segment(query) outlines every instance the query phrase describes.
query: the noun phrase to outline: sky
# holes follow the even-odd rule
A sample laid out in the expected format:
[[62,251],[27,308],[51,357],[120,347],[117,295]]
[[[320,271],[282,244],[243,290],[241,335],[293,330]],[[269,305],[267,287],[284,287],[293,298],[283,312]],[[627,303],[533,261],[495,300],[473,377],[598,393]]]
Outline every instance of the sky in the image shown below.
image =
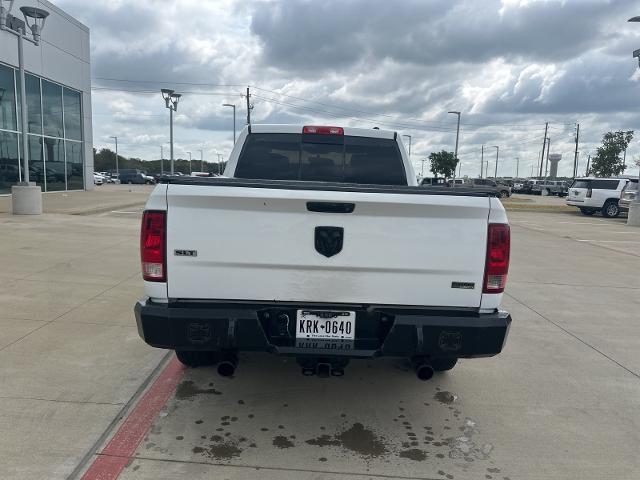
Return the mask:
[[547,121],[552,152],[562,154],[558,175],[572,176],[576,125],[580,123],[579,173],[584,173],[589,153],[593,155],[606,130],[635,130],[637,135],[627,150],[628,173],[638,173],[633,161],[640,158],[640,71],[631,51],[640,48],[640,23],[627,23],[629,18],[640,14],[638,0],[339,0],[238,0],[140,0],[93,2],[82,0],[54,0],[56,4],[91,28],[92,92],[94,146],[114,148],[110,136],[119,136],[119,154],[148,160],[159,159],[161,144],[168,159],[169,115],[158,89],[171,88],[182,94],[174,122],[175,157],[199,159],[201,149],[205,160],[214,161],[219,152],[226,160],[233,146],[232,109],[221,104],[236,104],[238,132],[246,125],[246,86],[251,86],[252,123],[286,123],[386,128],[411,137],[411,158],[418,174],[431,151],[454,151],[457,117],[448,111],[461,111],[459,146],[462,175],[476,177],[480,172],[482,144],[491,176],[495,170],[495,146],[499,146],[498,176],[529,176],[539,161]]

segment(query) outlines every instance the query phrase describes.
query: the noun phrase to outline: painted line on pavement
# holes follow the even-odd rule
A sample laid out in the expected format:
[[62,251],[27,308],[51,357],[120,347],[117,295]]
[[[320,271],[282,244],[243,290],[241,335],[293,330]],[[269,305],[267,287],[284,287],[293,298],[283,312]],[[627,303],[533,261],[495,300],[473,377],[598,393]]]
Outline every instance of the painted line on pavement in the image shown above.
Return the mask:
[[124,214],[138,214],[142,213],[142,210],[138,211],[112,211],[109,213]]
[[93,462],[81,478],[85,480],[116,480],[127,465],[150,428],[156,417],[174,392],[184,373],[184,366],[173,356],[133,409],[125,418],[113,437],[96,457]]
[[634,243],[640,244],[640,241],[630,240],[612,240],[582,239],[575,239],[576,241],[581,242],[587,242],[608,243]]

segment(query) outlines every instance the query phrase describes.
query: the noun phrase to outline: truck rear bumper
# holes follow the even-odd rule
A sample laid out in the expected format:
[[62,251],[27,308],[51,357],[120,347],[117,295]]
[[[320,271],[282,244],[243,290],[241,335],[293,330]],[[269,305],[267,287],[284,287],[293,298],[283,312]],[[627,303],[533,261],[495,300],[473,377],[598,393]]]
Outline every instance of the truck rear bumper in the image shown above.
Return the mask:
[[460,358],[485,357],[500,353],[505,343],[511,321],[510,313],[502,311],[484,314],[469,310],[401,309],[391,307],[373,306],[315,305],[315,309],[356,310],[356,328],[354,340],[295,339],[295,320],[283,323],[284,314],[294,317],[297,308],[308,308],[310,305],[278,304],[251,304],[199,302],[153,303],[146,297],[137,302],[134,308],[139,335],[146,343],[154,347],[179,350],[240,351],[265,351],[277,354],[300,356],[308,355],[317,356],[370,357],[374,356]]

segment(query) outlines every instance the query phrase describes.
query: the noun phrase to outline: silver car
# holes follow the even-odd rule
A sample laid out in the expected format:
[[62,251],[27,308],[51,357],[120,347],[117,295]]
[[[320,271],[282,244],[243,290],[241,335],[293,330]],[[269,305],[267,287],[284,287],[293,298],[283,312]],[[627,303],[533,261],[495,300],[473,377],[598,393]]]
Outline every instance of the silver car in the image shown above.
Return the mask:
[[621,211],[629,211],[629,204],[634,201],[635,201],[638,195],[638,179],[631,179],[625,186],[622,190],[620,199],[618,205]]

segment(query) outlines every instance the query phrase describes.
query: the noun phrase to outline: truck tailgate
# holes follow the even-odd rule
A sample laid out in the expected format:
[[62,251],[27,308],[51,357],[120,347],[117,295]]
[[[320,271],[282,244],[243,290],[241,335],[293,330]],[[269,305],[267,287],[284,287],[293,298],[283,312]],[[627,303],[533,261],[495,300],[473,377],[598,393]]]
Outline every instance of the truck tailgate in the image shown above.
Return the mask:
[[[172,299],[198,299],[345,303],[354,304],[479,307],[481,300],[490,199],[486,197],[284,189],[169,184],[167,188],[167,296]],[[310,212],[308,202],[329,202],[355,205],[352,213]],[[316,235],[325,235],[320,241],[320,247],[329,245],[329,251],[322,254],[316,247]],[[316,234],[316,227],[342,227],[342,247],[339,252],[340,230],[328,228]]]

